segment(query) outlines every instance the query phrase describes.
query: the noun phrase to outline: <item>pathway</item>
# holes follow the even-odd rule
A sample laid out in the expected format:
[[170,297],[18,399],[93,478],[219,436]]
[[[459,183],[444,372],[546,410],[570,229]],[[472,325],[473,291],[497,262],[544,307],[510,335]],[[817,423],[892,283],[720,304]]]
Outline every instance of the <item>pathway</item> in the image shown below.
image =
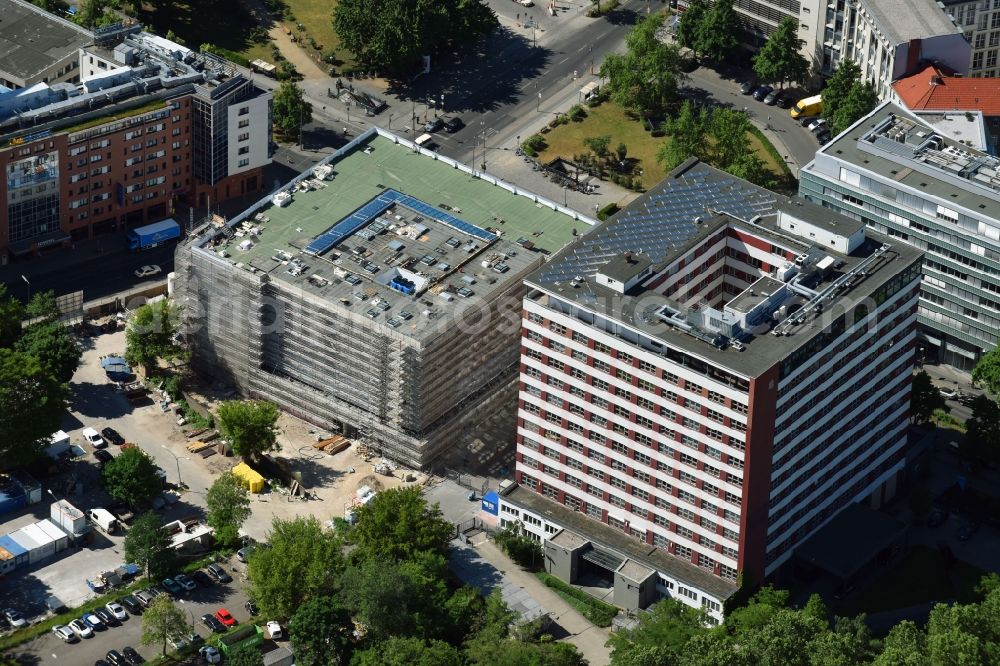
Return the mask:
[[605,645],[610,636],[609,629],[597,627],[592,624],[551,589],[547,587],[532,574],[518,567],[491,542],[482,534],[473,541],[473,546],[483,563],[492,567],[508,582],[521,588],[542,607],[546,609],[554,623],[563,629],[568,635],[560,639],[577,647],[591,666],[602,666],[610,663],[610,649]]

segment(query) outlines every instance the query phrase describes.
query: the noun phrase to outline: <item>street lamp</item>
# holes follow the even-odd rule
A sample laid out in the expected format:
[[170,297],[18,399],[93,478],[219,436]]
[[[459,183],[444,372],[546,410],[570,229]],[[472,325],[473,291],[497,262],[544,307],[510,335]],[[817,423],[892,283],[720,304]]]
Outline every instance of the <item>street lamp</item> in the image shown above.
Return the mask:
[[[161,444],[161,448],[168,452],[170,455],[174,457],[176,463],[178,480],[178,488],[183,487],[183,483],[181,479],[181,474],[179,462],[180,458],[173,453],[166,445]],[[186,460],[189,458],[185,458]]]
[[540,112],[540,103],[542,96],[541,92],[538,92],[537,97],[536,108],[536,112]]
[[28,285],[28,301],[32,300],[31,299],[31,284],[27,277],[26,276],[22,274],[21,276],[23,281]]
[[567,197],[568,188],[564,185],[563,187],[564,197],[564,206],[568,206]]

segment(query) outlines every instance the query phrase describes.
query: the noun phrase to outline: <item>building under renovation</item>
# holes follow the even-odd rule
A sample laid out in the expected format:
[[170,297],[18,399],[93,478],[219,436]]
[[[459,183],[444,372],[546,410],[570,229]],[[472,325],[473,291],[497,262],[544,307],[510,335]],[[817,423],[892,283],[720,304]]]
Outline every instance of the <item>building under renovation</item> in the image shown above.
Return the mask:
[[216,381],[234,384],[245,395],[272,400],[284,409],[321,426],[357,438],[388,457],[416,467],[424,467],[516,395],[523,278],[593,221],[422,149],[374,128],[296,180],[227,223],[211,224],[177,249],[178,293],[196,370]]

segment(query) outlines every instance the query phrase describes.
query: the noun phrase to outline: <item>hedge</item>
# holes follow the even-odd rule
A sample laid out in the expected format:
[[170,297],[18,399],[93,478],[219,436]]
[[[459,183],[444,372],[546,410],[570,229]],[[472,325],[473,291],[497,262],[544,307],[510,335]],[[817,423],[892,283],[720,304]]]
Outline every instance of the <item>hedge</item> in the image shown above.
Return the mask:
[[[583,591],[558,579],[550,574],[544,572],[540,572],[535,575],[547,586],[555,590],[572,605],[582,612],[585,617],[597,626],[602,627],[610,626],[618,611],[617,607],[595,598]],[[571,600],[575,600],[579,604],[574,604]]]
[[606,205],[599,210],[597,214],[598,220],[603,221],[607,219],[614,214],[620,210],[618,204],[613,202]]

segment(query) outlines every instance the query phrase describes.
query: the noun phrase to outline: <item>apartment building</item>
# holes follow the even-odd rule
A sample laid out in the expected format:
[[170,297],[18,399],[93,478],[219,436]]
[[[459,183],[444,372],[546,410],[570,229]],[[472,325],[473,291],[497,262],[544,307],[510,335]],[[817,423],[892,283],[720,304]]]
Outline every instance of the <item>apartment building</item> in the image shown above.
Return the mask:
[[482,174],[472,178],[468,168],[383,131],[372,129],[271,197],[266,197],[222,227],[210,226],[179,247],[176,254],[177,300],[185,305],[185,324],[194,369],[249,396],[264,398],[326,430],[341,433],[404,465],[423,469],[463,443],[488,436],[488,422],[500,420],[499,441],[511,442],[519,356],[520,312],[524,277],[594,221]]
[[921,355],[969,371],[983,353],[995,347],[1000,326],[1000,160],[958,143],[892,103],[884,103],[817,152],[815,159],[800,171],[800,195],[866,224],[871,229],[889,235],[896,244],[907,243],[925,252],[918,313]]
[[263,189],[262,167],[269,163],[271,97],[223,60],[191,50],[142,31],[142,26],[117,24],[94,32],[90,45],[72,50],[81,82],[40,83],[0,93],[0,166],[6,174],[0,193],[7,205],[0,209],[0,255],[28,255],[42,248],[119,232],[173,215],[178,204],[202,207]]
[[971,45],[971,59],[968,71],[970,77],[984,77],[988,78],[1000,76],[1000,65],[998,65],[998,53],[1000,53],[1000,0],[941,0],[944,10],[962,30]]
[[38,83],[78,82],[80,77],[77,50],[93,42],[90,31],[23,0],[0,0],[0,86],[7,89],[26,88]]
[[526,279],[517,428],[516,484],[500,493],[499,517],[504,525],[518,524],[543,542],[550,571],[570,582],[586,574],[610,580],[616,605],[640,609],[665,594],[704,610],[718,622],[742,572],[755,583],[776,572],[805,540],[847,505],[860,502],[875,508],[895,494],[904,467],[921,252],[808,201],[781,197],[691,159],[611,220],[578,240]]

